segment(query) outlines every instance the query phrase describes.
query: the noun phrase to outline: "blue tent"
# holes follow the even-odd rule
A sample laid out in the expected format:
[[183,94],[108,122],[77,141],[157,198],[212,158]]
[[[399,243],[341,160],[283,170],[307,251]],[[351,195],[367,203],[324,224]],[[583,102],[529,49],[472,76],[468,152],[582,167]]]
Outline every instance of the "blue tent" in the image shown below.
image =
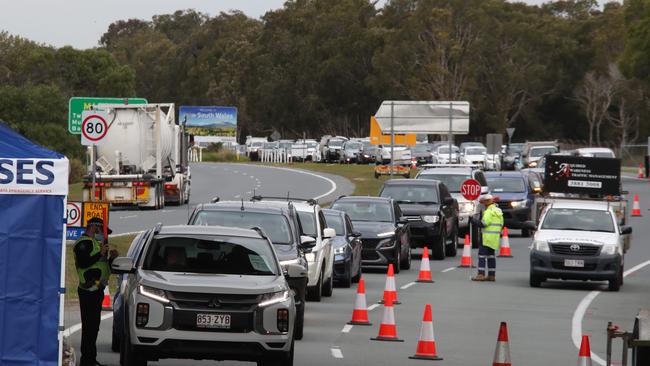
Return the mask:
[[68,189],[68,160],[62,155],[36,145],[0,122],[0,365],[6,366],[21,365],[53,366],[60,364],[62,315],[64,281],[65,219],[66,196]]

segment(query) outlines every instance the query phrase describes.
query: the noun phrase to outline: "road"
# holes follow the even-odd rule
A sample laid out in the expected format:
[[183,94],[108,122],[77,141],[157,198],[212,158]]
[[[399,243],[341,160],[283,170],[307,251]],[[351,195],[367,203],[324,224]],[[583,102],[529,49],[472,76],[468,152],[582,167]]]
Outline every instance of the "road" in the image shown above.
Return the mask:
[[[350,319],[356,290],[336,288],[333,296],[320,303],[307,303],[305,339],[296,343],[296,365],[416,365],[424,362],[408,359],[415,351],[420,331],[420,322],[425,304],[431,303],[438,353],[445,360],[439,364],[460,366],[489,364],[492,360],[500,321],[508,322],[512,361],[513,365],[540,366],[572,364],[576,362],[578,351],[572,339],[572,333],[592,335],[592,352],[605,358],[605,326],[609,320],[631,331],[633,319],[639,307],[649,307],[650,282],[648,278],[650,266],[642,268],[625,278],[625,284],[619,293],[607,292],[605,283],[565,282],[551,282],[538,289],[528,287],[528,249],[531,239],[517,237],[518,233],[513,230],[511,240],[513,258],[497,258],[497,283],[477,283],[469,281],[468,269],[457,268],[460,257],[430,262],[435,284],[411,284],[418,277],[419,258],[413,262],[414,268],[395,276],[401,304],[395,307],[398,336],[406,342],[400,343],[370,341],[370,337],[376,336],[382,315],[382,307],[372,305],[381,298],[385,279],[384,270],[366,270],[364,274],[372,327],[346,327],[345,323]],[[626,270],[650,260],[650,247],[645,239],[650,236],[650,225],[646,225],[650,212],[650,183],[626,179],[624,188],[640,195],[644,218],[630,218],[634,230],[632,248],[626,258]],[[99,342],[99,361],[111,365],[118,365],[118,355],[109,351],[111,319],[102,322]],[[252,179],[240,174],[231,174],[227,179],[220,177],[221,192],[237,194],[235,190],[226,187],[237,187]],[[209,362],[177,360],[165,360],[150,364],[170,365],[203,365]],[[270,178],[262,183],[274,186],[288,184],[284,179],[274,182]],[[580,303],[584,309],[584,317],[575,314]],[[78,349],[79,337],[79,331],[71,336]],[[245,170],[232,166],[221,166],[214,169]],[[244,363],[224,362],[224,365],[244,365]],[[68,324],[76,322],[73,311]],[[618,361],[620,347],[615,347]],[[594,300],[585,305],[585,298]]]

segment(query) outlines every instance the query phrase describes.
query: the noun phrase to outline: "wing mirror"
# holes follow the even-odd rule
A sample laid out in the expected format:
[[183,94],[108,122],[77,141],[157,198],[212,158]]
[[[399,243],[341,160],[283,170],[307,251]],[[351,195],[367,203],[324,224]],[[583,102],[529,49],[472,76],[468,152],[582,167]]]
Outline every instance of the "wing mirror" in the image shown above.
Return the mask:
[[407,217],[403,216],[399,218],[397,222],[399,224],[407,224],[409,221]]
[[537,230],[537,224],[533,221],[525,221],[523,224],[523,228],[529,230]]
[[118,257],[113,260],[111,267],[113,273],[118,274],[127,274],[135,272],[134,263],[132,259],[128,257]]
[[283,272],[285,277],[306,277],[307,275],[307,270],[302,265],[295,263],[290,263],[292,264],[288,264],[284,267]]
[[336,236],[336,232],[335,229],[329,228],[325,228],[323,231],[323,237],[326,239],[330,239],[335,237]]
[[363,236],[362,235],[360,232],[356,231],[351,231],[353,232],[349,235],[356,238]]
[[304,235],[300,237],[301,244],[300,245],[301,249],[306,253],[309,253],[316,245],[316,239],[310,236],[306,236]]
[[622,226],[621,229],[621,234],[623,235],[627,235],[632,234],[632,227],[628,226]]

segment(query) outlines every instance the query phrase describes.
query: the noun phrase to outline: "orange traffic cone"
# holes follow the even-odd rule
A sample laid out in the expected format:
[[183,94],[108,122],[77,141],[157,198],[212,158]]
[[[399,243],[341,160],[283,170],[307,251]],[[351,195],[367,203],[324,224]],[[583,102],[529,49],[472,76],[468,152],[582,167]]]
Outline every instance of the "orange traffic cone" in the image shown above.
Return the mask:
[[469,235],[467,234],[465,237],[464,245],[461,260],[459,267],[473,267],[472,262],[471,251],[471,247]]
[[364,278],[360,278],[357,289],[357,293],[355,301],[354,308],[351,321],[346,324],[368,326],[372,325],[369,321],[367,308],[366,304],[365,287],[365,283],[363,279]]
[[393,264],[389,264],[388,266],[386,282],[384,291],[383,298],[379,303],[386,303],[389,298],[392,302],[392,304],[397,305],[402,304],[397,299],[397,294],[395,281]]
[[642,216],[641,215],[641,212],[639,203],[639,199],[638,194],[635,194],[634,197],[633,202],[633,206],[631,216],[638,217]]
[[506,322],[501,322],[494,357],[493,366],[512,366],[510,359],[510,355],[508,335]]
[[412,158],[411,163],[411,168],[412,170],[416,170],[417,168],[417,160],[416,158]]
[[643,164],[641,163],[639,163],[638,174],[638,178],[644,178]]
[[592,366],[591,357],[589,338],[588,336],[584,335],[583,335],[580,349],[579,353],[579,357],[577,365],[580,366]]
[[432,317],[431,304],[426,304],[421,329],[420,338],[418,343],[416,352],[414,356],[408,357],[411,359],[436,360],[443,360],[443,358],[437,356]]
[[104,290],[104,297],[102,303],[102,310],[107,311],[112,311],[112,304],[111,300],[110,293],[108,286],[106,286]]
[[423,253],[420,268],[419,276],[416,282],[427,283],[435,283],[432,279],[432,274],[430,268],[429,258],[428,251],[428,247],[425,246],[423,249]]
[[507,227],[503,227],[503,234],[501,238],[500,246],[499,257],[512,257],[511,252],[510,246],[509,242],[508,231]]
[[403,340],[397,338],[395,317],[394,315],[393,302],[389,297],[384,305],[384,312],[378,335],[378,336],[370,340],[381,341],[403,342]]

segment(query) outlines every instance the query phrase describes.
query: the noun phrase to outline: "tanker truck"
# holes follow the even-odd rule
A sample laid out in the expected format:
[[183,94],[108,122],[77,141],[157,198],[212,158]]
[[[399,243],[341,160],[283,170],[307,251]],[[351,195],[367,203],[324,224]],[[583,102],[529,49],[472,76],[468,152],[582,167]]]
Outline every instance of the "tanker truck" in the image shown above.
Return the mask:
[[182,125],[176,124],[174,104],[146,104],[144,105],[98,105],[97,108],[108,112],[108,131],[101,144],[88,148],[88,175],[84,177],[83,200],[92,201],[91,197],[94,177],[94,201],[108,202],[113,206],[133,206],[141,208],[160,209],[166,204],[180,205],[189,202],[191,176],[187,158],[189,140]]

